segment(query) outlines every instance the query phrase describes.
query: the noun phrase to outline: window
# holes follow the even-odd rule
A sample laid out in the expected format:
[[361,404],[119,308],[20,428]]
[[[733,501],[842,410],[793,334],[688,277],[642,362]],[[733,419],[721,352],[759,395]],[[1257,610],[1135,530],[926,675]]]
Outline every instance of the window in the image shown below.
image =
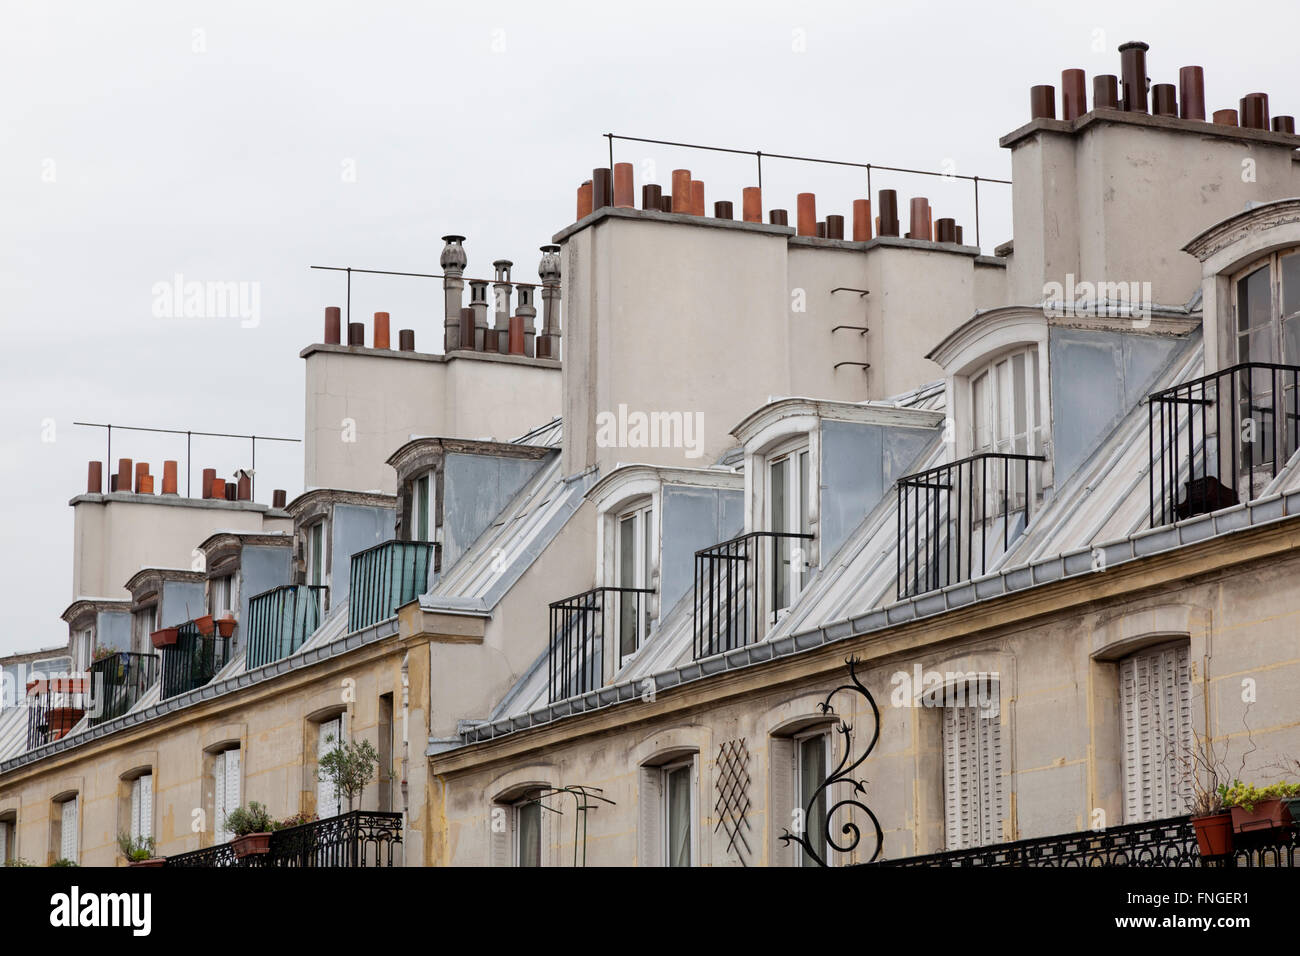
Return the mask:
[[1120,696],[1122,719],[1125,822],[1139,822],[1165,818],[1190,812],[1191,782],[1185,760],[1194,747],[1191,718],[1191,685],[1187,643],[1166,645],[1136,653],[1119,663]]
[[[615,546],[615,563],[617,570],[617,587],[633,589],[649,589],[653,563],[653,508],[647,505],[620,515],[618,519]],[[638,649],[647,637],[649,628],[649,605],[646,594],[619,594],[620,608],[619,631],[619,666]]]
[[152,652],[150,635],[159,628],[158,616],[159,608],[157,603],[136,611],[133,615],[132,649],[137,653]]
[[410,540],[424,542],[431,541],[436,527],[434,514],[435,474],[432,470],[415,478],[412,483],[412,518]]
[[540,867],[542,856],[542,820],[543,808],[539,797],[540,791],[535,791],[526,798],[514,805],[514,864],[520,867]]
[[4,865],[16,858],[16,828],[14,820],[10,819],[0,819],[0,865]]
[[393,811],[393,695],[390,693],[379,696],[378,730],[379,742],[378,781],[379,811]]
[[[1236,279],[1233,332],[1236,341],[1235,360],[1230,358],[1227,364],[1254,363],[1300,365],[1300,251],[1292,250],[1272,255],[1253,265]],[[1290,424],[1297,410],[1293,376],[1262,369],[1242,374],[1235,386],[1241,395],[1240,419],[1254,421],[1258,440],[1252,454],[1255,464],[1272,465],[1274,458],[1275,431],[1279,431],[1285,441],[1283,457],[1289,457],[1295,450],[1295,438]],[[1283,408],[1279,411],[1274,408],[1274,388],[1282,387]],[[1286,417],[1280,423],[1261,419],[1279,414]]]
[[664,822],[663,829],[665,841],[663,858],[667,867],[689,867],[693,865],[694,809],[693,760],[667,765],[662,769],[663,779],[662,783]]
[[321,818],[336,816],[344,812],[342,795],[336,792],[333,782],[323,778],[319,771],[321,762],[325,756],[342,745],[342,715],[340,714],[318,723],[318,738],[317,761],[318,772],[317,793],[317,814]]
[[1007,454],[1036,454],[1041,446],[1042,423],[1039,408],[1039,379],[1037,346],[1004,355],[971,378],[971,453],[992,452]]
[[[802,821],[803,836],[816,846],[823,861],[828,859],[826,840],[826,820],[829,790],[817,791],[827,778],[830,746],[830,735],[823,731],[796,737],[794,751],[794,778],[798,812],[807,814]],[[799,848],[800,866],[814,866],[818,863],[805,849]]]
[[75,795],[61,803],[59,811],[59,834],[57,859],[64,859],[75,863],[79,862],[78,856],[79,842],[79,797]]
[[[943,715],[943,750],[946,848],[952,850],[988,845],[1002,841],[1002,825],[1005,814],[1002,774],[1000,707],[982,706],[946,706]],[[997,700],[998,685],[993,682],[988,699]],[[973,690],[968,689],[969,699],[975,699]]]
[[153,780],[152,773],[145,773],[133,779],[130,786],[130,811],[129,832],[131,837],[136,840],[153,837]]
[[237,747],[216,753],[213,764],[214,820],[214,842],[218,844],[228,842],[233,838],[233,834],[226,828],[226,816],[240,805],[240,752]]
[[226,575],[209,579],[208,586],[208,592],[209,600],[208,613],[215,618],[219,618],[232,609],[232,601],[233,575]]
[[[77,633],[74,641],[73,658],[70,662],[63,658],[63,667],[72,666],[74,672],[80,673],[87,671],[93,661],[94,649],[94,629],[86,628]],[[64,672],[61,667],[57,670],[47,670],[43,672],[48,676]]]
[[[768,459],[767,467],[769,480],[765,505],[768,529],[781,534],[807,534],[809,530],[810,457],[808,449],[804,447],[779,454]],[[787,609],[804,585],[806,574],[806,540],[787,537],[772,538],[774,569],[772,575],[772,620],[776,620],[782,610]]]
[[325,522],[322,520],[308,526],[305,530],[306,572],[306,584],[318,586],[325,584]]

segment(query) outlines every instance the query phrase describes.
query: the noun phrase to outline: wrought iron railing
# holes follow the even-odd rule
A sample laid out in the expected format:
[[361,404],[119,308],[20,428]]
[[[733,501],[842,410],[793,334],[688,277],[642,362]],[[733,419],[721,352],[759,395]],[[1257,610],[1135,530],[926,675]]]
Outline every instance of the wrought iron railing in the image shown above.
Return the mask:
[[432,542],[389,541],[353,555],[351,561],[349,595],[349,632],[355,632],[394,616],[399,607],[415,599],[427,590],[430,570],[434,565],[438,546]]
[[246,667],[251,670],[284,658],[295,652],[320,627],[326,590],[324,586],[302,585],[278,586],[249,599],[246,627],[244,631],[246,644]]
[[1293,828],[1278,834],[1245,838],[1239,837],[1232,853],[1222,857],[1201,857],[1191,819],[1185,816],[1156,821],[1123,825],[1102,830],[1080,832],[877,862],[876,866],[907,867],[1021,867],[1034,866],[1057,867],[1300,867],[1300,834]]
[[196,624],[192,621],[179,626],[176,643],[162,649],[160,694],[162,699],[167,699],[198,688],[210,682],[229,659],[230,647],[230,638],[220,636],[216,630],[209,636],[201,634]]
[[401,864],[396,855],[402,843],[402,814],[389,812],[353,811],[340,815],[272,832],[268,853],[236,858],[231,842],[168,857],[166,866],[187,867],[390,867]]
[[1148,403],[1150,523],[1154,527],[1228,507],[1257,496],[1300,446],[1300,417],[1297,413],[1297,388],[1300,383],[1300,367],[1262,363],[1245,363],[1151,394]]
[[90,703],[88,680],[85,676],[68,676],[64,675],[38,679],[30,683],[27,689],[26,703],[28,710],[27,750],[33,749],[61,739],[83,718]]
[[694,657],[698,659],[738,648],[759,641],[782,612],[792,604],[806,581],[808,564],[805,542],[812,540],[813,534],[760,531],[748,533],[696,552],[694,596]]
[[160,655],[117,652],[92,663],[90,670],[90,689],[92,696],[92,705],[87,722],[93,726],[126,714],[159,679],[161,664]]
[[550,638],[548,658],[549,698],[551,703],[595,690],[602,685],[606,658],[613,660],[615,669],[640,646],[649,633],[649,597],[654,589],[599,587],[550,604]]
[[985,452],[901,478],[897,485],[897,564],[899,600],[951,585],[987,572],[997,558],[1004,554],[1026,527],[1041,496],[1040,464],[1044,456]]

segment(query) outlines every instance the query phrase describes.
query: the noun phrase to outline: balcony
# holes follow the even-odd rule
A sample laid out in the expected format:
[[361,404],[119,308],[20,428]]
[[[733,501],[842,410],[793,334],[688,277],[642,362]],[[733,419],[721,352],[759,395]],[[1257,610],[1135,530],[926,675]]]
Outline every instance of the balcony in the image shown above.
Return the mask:
[[85,714],[90,701],[88,682],[85,677],[60,676],[34,680],[28,684],[27,691],[28,722],[27,749],[31,750],[59,740],[72,730]]
[[180,626],[175,644],[163,648],[161,668],[161,699],[167,699],[206,685],[229,660],[230,638],[222,638],[215,629],[211,635],[205,636],[200,633],[195,623],[191,621]]
[[1300,417],[1297,413],[1297,385],[1300,380],[1300,367],[1259,363],[1244,363],[1150,395],[1148,403],[1150,524],[1155,527],[1236,505],[1259,496],[1300,445]]
[[167,857],[166,866],[196,868],[221,867],[393,867],[402,842],[402,814],[387,812],[352,811],[337,816],[276,831],[271,835],[269,852],[259,856],[236,857],[231,842],[196,851]]
[[393,617],[399,607],[414,600],[427,591],[429,574],[434,565],[438,546],[432,542],[389,541],[353,555],[350,568],[349,631],[356,632]]
[[606,656],[617,661],[616,668],[636,651],[648,634],[647,596],[654,593],[653,589],[600,587],[550,604],[550,640],[548,657],[549,699],[551,703],[590,692],[602,686]]
[[794,601],[806,581],[807,567],[804,542],[813,539],[812,534],[760,531],[749,533],[696,552],[695,558],[694,617],[694,658],[698,659],[729,651],[758,641]]
[[[1292,827],[1276,842],[1256,837],[1223,857],[1201,858],[1190,818],[1185,816],[1158,821],[1124,825],[1095,831],[1087,831],[879,862],[867,865],[889,867],[1194,867],[1199,866],[1223,868],[1300,867],[1300,831]],[[1239,835],[1236,842],[1241,845],[1243,838]]]
[[90,669],[90,688],[94,699],[88,723],[93,726],[126,714],[159,678],[161,661],[159,655],[118,652],[94,662]]
[[964,581],[987,572],[1025,530],[1041,497],[1040,463],[1045,457],[1018,454],[982,453],[899,479],[897,487],[898,542],[897,559],[898,591],[900,600]]
[[247,638],[246,655],[246,668],[251,670],[284,658],[295,652],[320,626],[326,589],[324,586],[295,585],[278,587],[249,598],[247,626],[244,632]]

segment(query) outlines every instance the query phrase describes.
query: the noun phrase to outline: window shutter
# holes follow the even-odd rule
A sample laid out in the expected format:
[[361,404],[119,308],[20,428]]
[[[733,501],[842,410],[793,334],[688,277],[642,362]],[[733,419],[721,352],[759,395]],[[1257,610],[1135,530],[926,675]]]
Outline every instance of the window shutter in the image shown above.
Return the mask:
[[61,836],[60,857],[73,862],[77,862],[78,798],[75,796],[63,803],[61,810]]
[[794,865],[798,858],[798,847],[793,844],[783,844],[779,836],[787,830],[792,829],[795,804],[794,786],[795,750],[793,739],[786,737],[771,737],[769,743],[769,768],[771,784],[771,821],[770,830],[772,835],[771,858],[774,865]]
[[[490,842],[490,865],[494,867],[510,867],[513,862],[513,843],[518,825],[514,808],[500,803],[493,803],[489,814]],[[504,819],[504,826],[497,823]]]
[[1000,740],[1000,717],[997,713],[986,715],[981,713],[980,708],[964,708],[978,735],[978,750],[977,765],[979,776],[979,826],[978,841],[980,845],[988,845],[1002,841],[1003,800],[1002,795],[1002,758]]
[[322,722],[318,725],[318,771],[317,813],[322,818],[338,815],[342,812],[341,796],[336,794],[333,783],[329,780],[320,778],[319,769],[319,761],[341,744],[341,720],[339,716]]
[[214,788],[215,794],[214,807],[217,818],[215,825],[215,842],[220,843],[228,842],[233,836],[226,826],[226,815],[240,806],[239,782],[240,754],[239,749],[230,749],[218,755],[214,769]]
[[662,785],[662,770],[657,767],[641,767],[640,772],[641,781],[638,808],[638,843],[637,866],[654,866],[663,865],[663,840],[664,797]]
[[131,783],[130,806],[130,818],[129,831],[132,838],[139,838],[141,834],[141,778],[137,777]]
[[945,798],[945,835],[947,849],[952,850],[991,844],[1003,840],[1002,825],[1005,815],[1000,725],[1000,709],[984,715],[980,707],[945,707],[943,719],[943,754]]
[[1186,812],[1191,796],[1191,784],[1183,761],[1192,746],[1190,669],[1187,645],[1166,646],[1128,657],[1120,663],[1119,671],[1124,763],[1124,818],[1126,822],[1140,822],[1179,815]]
[[153,811],[152,796],[153,785],[152,774],[147,773],[138,778],[136,782],[140,787],[139,804],[139,828],[138,835],[143,838],[148,838],[153,836],[152,824],[153,820]]
[[10,824],[6,821],[0,821],[0,864],[9,860],[9,834]]

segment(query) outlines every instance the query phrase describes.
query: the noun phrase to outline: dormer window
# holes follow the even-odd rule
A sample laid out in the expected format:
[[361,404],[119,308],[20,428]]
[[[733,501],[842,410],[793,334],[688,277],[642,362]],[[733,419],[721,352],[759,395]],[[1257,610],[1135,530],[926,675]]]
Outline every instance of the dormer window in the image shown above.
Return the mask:
[[210,578],[208,582],[208,613],[215,618],[223,617],[227,612],[232,610],[233,575],[228,574],[223,576]]
[[305,542],[306,576],[306,584],[314,586],[322,586],[325,582],[326,552],[325,521],[321,520],[310,525],[304,530]]
[[775,568],[773,574],[772,612],[776,615],[788,608],[805,583],[807,564],[807,548],[802,540],[784,536],[809,534],[810,455],[807,445],[780,450],[767,459],[768,486],[764,504],[767,529],[778,534],[773,540]]
[[435,528],[435,475],[433,471],[427,471],[412,480],[412,497],[411,514],[412,518],[409,539],[415,541],[431,541]]
[[1042,424],[1039,400],[1038,350],[1035,345],[1005,354],[971,377],[971,410],[970,437],[972,453],[993,452],[1003,454],[1033,454],[1042,446]]
[[[646,503],[618,515],[615,543],[615,563],[617,587],[627,589],[650,589],[653,564],[653,508],[651,503]],[[638,650],[649,634],[649,601],[624,598],[620,603],[619,636],[619,667]]]
[[1236,362],[1300,364],[1300,251],[1294,249],[1271,255],[1261,262],[1257,261],[1237,277],[1234,302],[1235,308]]

